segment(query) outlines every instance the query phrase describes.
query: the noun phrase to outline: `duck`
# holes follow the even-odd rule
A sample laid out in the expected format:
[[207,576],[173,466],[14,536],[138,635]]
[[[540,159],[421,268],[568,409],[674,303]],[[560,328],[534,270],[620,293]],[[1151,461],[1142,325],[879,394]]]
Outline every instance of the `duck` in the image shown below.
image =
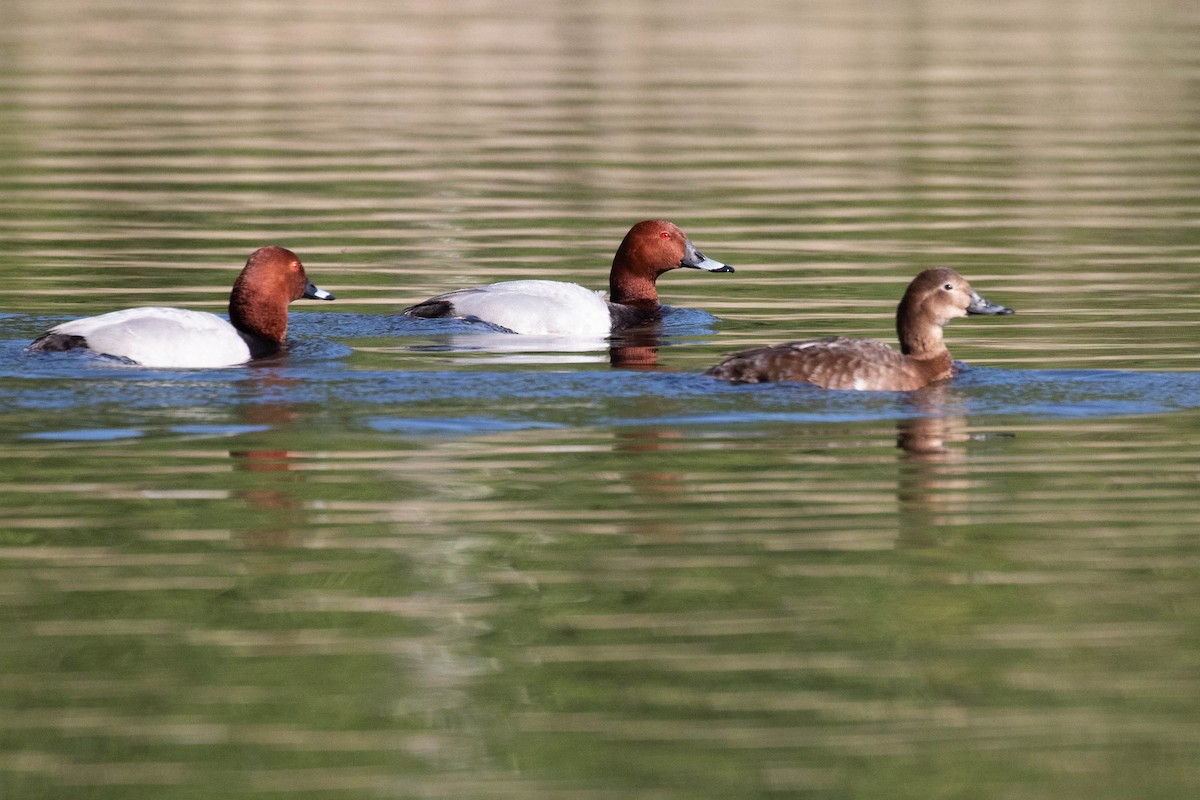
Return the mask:
[[290,301],[303,298],[333,301],[334,295],[311,284],[300,260],[292,251],[275,245],[254,249],[232,288],[229,305],[229,320],[207,312],[167,307],[137,307],[69,321],[51,329],[29,344],[30,350],[51,353],[82,349],[146,367],[165,368],[209,368],[233,366],[275,354],[285,346]]
[[544,280],[515,280],[451,291],[408,307],[401,313],[413,318],[454,318],[487,323],[502,332],[530,335],[603,338],[615,331],[655,322],[661,318],[662,310],[656,287],[656,279],[665,272],[678,268],[690,268],[716,273],[734,273],[734,267],[703,255],[676,224],[665,220],[645,220],[634,225],[625,236],[614,256],[609,279],[609,297],[574,283]]
[[955,375],[955,366],[943,337],[943,326],[952,319],[969,315],[1010,315],[1014,310],[982,298],[959,273],[949,267],[924,270],[911,281],[897,309],[896,325],[900,346],[899,352],[882,341],[857,338],[835,337],[793,342],[751,349],[731,354],[705,372],[708,376],[741,384],[754,384],[768,382],[803,382],[827,389],[874,391],[912,391]]

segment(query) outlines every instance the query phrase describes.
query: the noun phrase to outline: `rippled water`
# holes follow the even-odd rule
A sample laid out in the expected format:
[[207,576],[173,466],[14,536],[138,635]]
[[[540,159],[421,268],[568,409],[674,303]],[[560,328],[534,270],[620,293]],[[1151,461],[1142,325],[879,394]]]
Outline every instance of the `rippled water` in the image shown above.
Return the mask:
[[[1180,798],[1200,789],[1197,452],[1200,448],[1200,201],[1199,9],[1182,3],[923,2],[451,3],[12,1],[0,4],[0,519],[0,797],[747,797]],[[26,353],[30,339],[61,320],[143,303],[223,311],[232,280],[251,248],[272,242],[293,248],[336,304],[293,304],[290,353],[244,369],[153,371],[77,354]],[[522,276],[564,279],[603,289],[612,252],[633,221],[667,216],[736,274],[668,273],[659,288],[673,309],[657,333],[575,343],[506,336],[465,323],[399,318],[402,306],[455,287]],[[891,339],[895,302],[917,270],[952,265],[1015,317],[957,320],[946,331],[953,354],[969,366],[951,383],[911,394],[826,392],[802,386],[728,386],[700,374],[722,354],[750,345],[837,333]]]

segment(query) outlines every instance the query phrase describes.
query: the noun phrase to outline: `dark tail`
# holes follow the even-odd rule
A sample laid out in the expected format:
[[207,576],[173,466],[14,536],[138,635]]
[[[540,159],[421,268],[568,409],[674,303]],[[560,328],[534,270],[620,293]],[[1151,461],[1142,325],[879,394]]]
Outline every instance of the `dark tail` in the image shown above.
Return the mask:
[[414,305],[404,310],[403,314],[407,316],[419,318],[443,318],[453,316],[452,311],[452,303],[446,300],[434,298]]
[[51,332],[42,335],[29,345],[29,349],[45,352],[64,352],[69,350],[88,347],[87,342],[84,336],[55,333]]

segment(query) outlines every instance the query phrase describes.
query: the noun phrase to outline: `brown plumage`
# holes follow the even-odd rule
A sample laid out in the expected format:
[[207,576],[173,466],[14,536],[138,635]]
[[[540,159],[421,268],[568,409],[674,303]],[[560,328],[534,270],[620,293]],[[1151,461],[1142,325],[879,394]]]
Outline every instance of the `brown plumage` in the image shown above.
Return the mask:
[[29,349],[50,353],[82,348],[144,366],[195,368],[230,366],[278,352],[287,338],[288,303],[302,297],[332,301],[333,295],[310,284],[298,257],[283,247],[269,246],[254,250],[232,288],[229,305],[229,322],[208,312],[166,307],[138,307],[75,320],[58,325],[34,341]]
[[788,381],[806,382],[828,389],[903,391],[912,390],[953,376],[953,362],[943,337],[943,327],[949,320],[970,314],[1011,315],[1013,310],[990,302],[976,294],[965,279],[951,268],[923,270],[909,285],[898,307],[896,321],[901,350],[897,351],[881,341],[840,337],[802,341],[751,349],[730,355],[705,374],[737,383]]
[[610,298],[573,283],[542,280],[517,280],[455,290],[429,299],[404,309],[405,316],[424,318],[457,318],[483,322],[512,333],[534,335],[605,337],[612,332],[653,322],[662,315],[656,285],[657,277],[676,268],[690,268],[713,272],[734,272],[733,267],[704,256],[675,224],[665,220],[647,220],[634,225],[625,236],[614,256],[609,279]]

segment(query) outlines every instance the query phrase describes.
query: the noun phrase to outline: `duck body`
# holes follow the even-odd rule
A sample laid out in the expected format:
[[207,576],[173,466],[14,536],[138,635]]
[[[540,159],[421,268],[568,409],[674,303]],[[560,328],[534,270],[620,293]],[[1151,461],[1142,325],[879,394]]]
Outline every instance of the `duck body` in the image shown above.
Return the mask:
[[695,248],[685,234],[673,223],[663,220],[646,220],[632,227],[617,250],[610,273],[608,300],[603,294],[573,283],[542,280],[518,280],[456,290],[434,297],[405,309],[404,315],[421,318],[454,318],[484,322],[507,332],[530,335],[604,337],[617,330],[652,322],[662,315],[655,282],[660,274],[676,268],[691,268],[714,272],[734,272],[733,267],[706,257]]
[[908,357],[881,341],[841,337],[792,342],[752,349],[732,355],[706,373],[712,376],[737,383],[806,382],[827,389],[874,390],[884,388],[895,391],[912,390],[953,375],[953,363],[948,353],[943,358],[917,359]]
[[150,367],[222,367],[248,362],[253,356],[248,340],[225,319],[211,313],[168,307],[144,307],[122,310],[76,320],[59,325],[36,340],[31,347],[48,353],[80,348]]
[[897,333],[902,346],[899,351],[878,340],[837,337],[809,340],[756,348],[732,354],[706,372],[709,376],[737,383],[758,383],[782,381],[805,382],[827,389],[871,391],[909,391],[952,377],[955,371],[954,364],[943,337],[943,326],[951,319],[968,315],[1004,315],[1014,313],[1012,309],[990,302],[978,295],[961,275],[951,269],[940,268],[923,271],[910,284],[897,310]]
[[405,310],[407,316],[428,318],[449,317],[485,322],[506,332],[533,335],[605,337],[613,330],[612,305],[604,297],[604,293],[591,290],[577,284],[544,280],[513,280],[479,287],[456,290],[430,299]]
[[302,297],[332,301],[333,295],[310,284],[298,258],[289,250],[272,246],[254,250],[231,291],[228,321],[212,313],[168,307],[139,307],[74,320],[54,327],[30,344],[30,350],[50,352],[84,349],[148,367],[165,368],[208,368],[232,366],[279,352],[286,340],[288,303]]

